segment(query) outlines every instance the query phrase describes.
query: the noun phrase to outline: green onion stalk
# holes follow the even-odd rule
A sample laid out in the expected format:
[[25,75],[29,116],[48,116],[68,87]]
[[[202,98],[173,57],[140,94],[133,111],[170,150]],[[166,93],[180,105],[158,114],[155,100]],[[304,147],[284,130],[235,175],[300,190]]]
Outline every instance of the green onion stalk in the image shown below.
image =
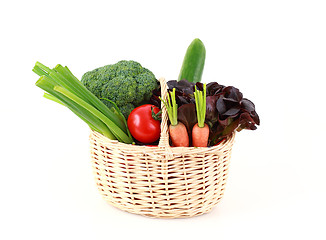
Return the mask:
[[113,111],[107,107],[104,103],[88,90],[71,72],[68,68],[58,65],[55,68],[51,69],[38,62],[34,66],[33,71],[40,77],[36,83],[36,85],[45,91],[44,96],[46,98],[61,104],[68,108],[88,125],[91,129],[100,133],[110,139],[119,141],[125,143],[133,143],[133,140],[128,129],[125,119],[121,117],[122,113],[118,110]]

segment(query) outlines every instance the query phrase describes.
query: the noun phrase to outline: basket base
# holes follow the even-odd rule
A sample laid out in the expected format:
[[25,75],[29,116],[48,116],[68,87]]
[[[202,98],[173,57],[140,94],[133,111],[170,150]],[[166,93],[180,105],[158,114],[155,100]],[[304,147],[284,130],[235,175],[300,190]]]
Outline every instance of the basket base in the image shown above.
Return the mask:
[[[163,210],[162,206],[158,207],[152,206],[153,207],[144,208],[144,206],[130,204],[129,206],[124,203],[117,201],[113,201],[107,196],[102,193],[102,198],[110,205],[122,211],[151,218],[169,219],[182,218],[189,218],[206,214],[212,211],[215,206],[219,203],[223,195],[213,204],[208,205],[208,204],[204,202],[200,204],[195,207],[184,206],[183,208],[176,208],[167,205]],[[100,190],[99,188],[100,192],[103,192]]]
[[[132,214],[139,215],[144,217],[160,219],[176,219],[189,218],[203,215],[208,213],[212,211],[213,210],[213,206],[212,208],[205,209],[205,211],[200,211],[194,212],[192,209],[192,214],[186,213],[187,212],[182,213],[168,212],[158,211],[156,212],[152,210],[147,211],[145,210],[136,211],[133,209],[131,209],[121,208],[121,206],[111,203],[107,203],[110,205],[124,212],[127,212]],[[173,210],[176,211],[178,211],[178,209]]]

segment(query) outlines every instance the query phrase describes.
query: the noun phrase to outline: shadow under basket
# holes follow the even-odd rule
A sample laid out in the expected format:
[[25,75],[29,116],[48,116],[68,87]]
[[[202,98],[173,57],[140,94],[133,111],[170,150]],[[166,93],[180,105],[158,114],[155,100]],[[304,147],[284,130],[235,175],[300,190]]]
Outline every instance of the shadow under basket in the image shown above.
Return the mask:
[[[170,147],[169,142],[166,108],[162,105],[161,137],[158,146],[145,146],[126,144],[105,137],[99,133],[92,131],[90,135],[92,167],[94,171],[96,183],[101,194],[108,203],[120,209],[125,211],[150,217],[163,218],[182,218],[195,216],[209,212],[223,197],[228,174],[229,164],[235,133],[225,139],[218,146],[200,148],[190,147]],[[160,79],[162,97],[165,98],[167,93],[167,87],[165,79]]]

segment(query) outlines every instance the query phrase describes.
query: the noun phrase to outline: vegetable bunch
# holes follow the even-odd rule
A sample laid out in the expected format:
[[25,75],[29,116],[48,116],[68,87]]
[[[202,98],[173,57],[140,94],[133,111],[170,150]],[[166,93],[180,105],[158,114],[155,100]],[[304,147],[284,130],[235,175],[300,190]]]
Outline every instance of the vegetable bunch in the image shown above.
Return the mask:
[[154,110],[154,115],[159,113],[162,100],[166,107],[170,122],[169,131],[170,137],[174,146],[190,146],[203,147],[215,145],[220,141],[235,131],[240,131],[244,129],[255,130],[260,123],[259,117],[255,110],[254,104],[248,99],[244,98],[242,93],[236,87],[220,85],[216,82],[211,82],[207,84],[200,83],[205,63],[206,50],[202,41],[196,37],[191,43],[187,49],[180,72],[178,80],[168,81],[168,90],[167,99],[160,99],[161,91],[154,74],[134,61],[119,61],[118,63],[101,67],[85,73],[80,81],[74,76],[68,68],[58,65],[51,69],[38,62],[34,66],[33,71],[41,77],[35,84],[46,92],[44,96],[67,107],[87,124],[93,130],[98,132],[111,139],[126,143],[152,143],[158,141],[160,134],[160,122],[152,117],[153,111],[153,106],[158,106]]
[[34,66],[33,71],[41,77],[37,80],[36,85],[45,91],[45,97],[62,104],[68,108],[85,122],[86,122],[91,129],[98,132],[111,139],[115,139],[125,143],[132,143],[133,140],[130,134],[124,117],[114,103],[112,101],[113,107],[109,108],[83,85],[71,72],[68,68],[58,65],[55,68],[51,69],[38,62]]
[[[248,99],[243,97],[243,94],[236,88],[232,86],[227,86],[221,85],[216,82],[211,82],[206,85],[206,105],[205,122],[209,127],[209,136],[208,145],[215,145],[220,141],[235,131],[240,131],[244,129],[255,130],[260,123],[260,119],[255,109],[255,105]],[[174,92],[176,104],[178,105],[178,114],[177,119],[185,125],[187,129],[190,140],[191,139],[193,126],[198,122],[198,118],[196,108],[196,89],[203,91],[205,85],[199,82],[195,83],[184,80],[177,81],[175,80],[171,80],[167,82],[168,86],[168,92]],[[160,89],[154,91],[151,99],[151,103],[157,106],[160,106]]]

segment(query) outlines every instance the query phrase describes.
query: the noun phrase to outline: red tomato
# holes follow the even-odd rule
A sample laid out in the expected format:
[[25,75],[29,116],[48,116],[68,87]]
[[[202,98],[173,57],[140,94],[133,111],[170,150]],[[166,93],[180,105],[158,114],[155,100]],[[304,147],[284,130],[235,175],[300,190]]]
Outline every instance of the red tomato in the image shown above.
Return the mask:
[[143,143],[150,143],[154,142],[159,139],[160,135],[160,121],[156,120],[153,119],[152,114],[152,107],[155,114],[156,114],[160,111],[159,108],[153,105],[149,104],[145,104],[138,107],[133,110],[130,114],[128,118],[127,123],[129,130],[132,136],[137,140]]

